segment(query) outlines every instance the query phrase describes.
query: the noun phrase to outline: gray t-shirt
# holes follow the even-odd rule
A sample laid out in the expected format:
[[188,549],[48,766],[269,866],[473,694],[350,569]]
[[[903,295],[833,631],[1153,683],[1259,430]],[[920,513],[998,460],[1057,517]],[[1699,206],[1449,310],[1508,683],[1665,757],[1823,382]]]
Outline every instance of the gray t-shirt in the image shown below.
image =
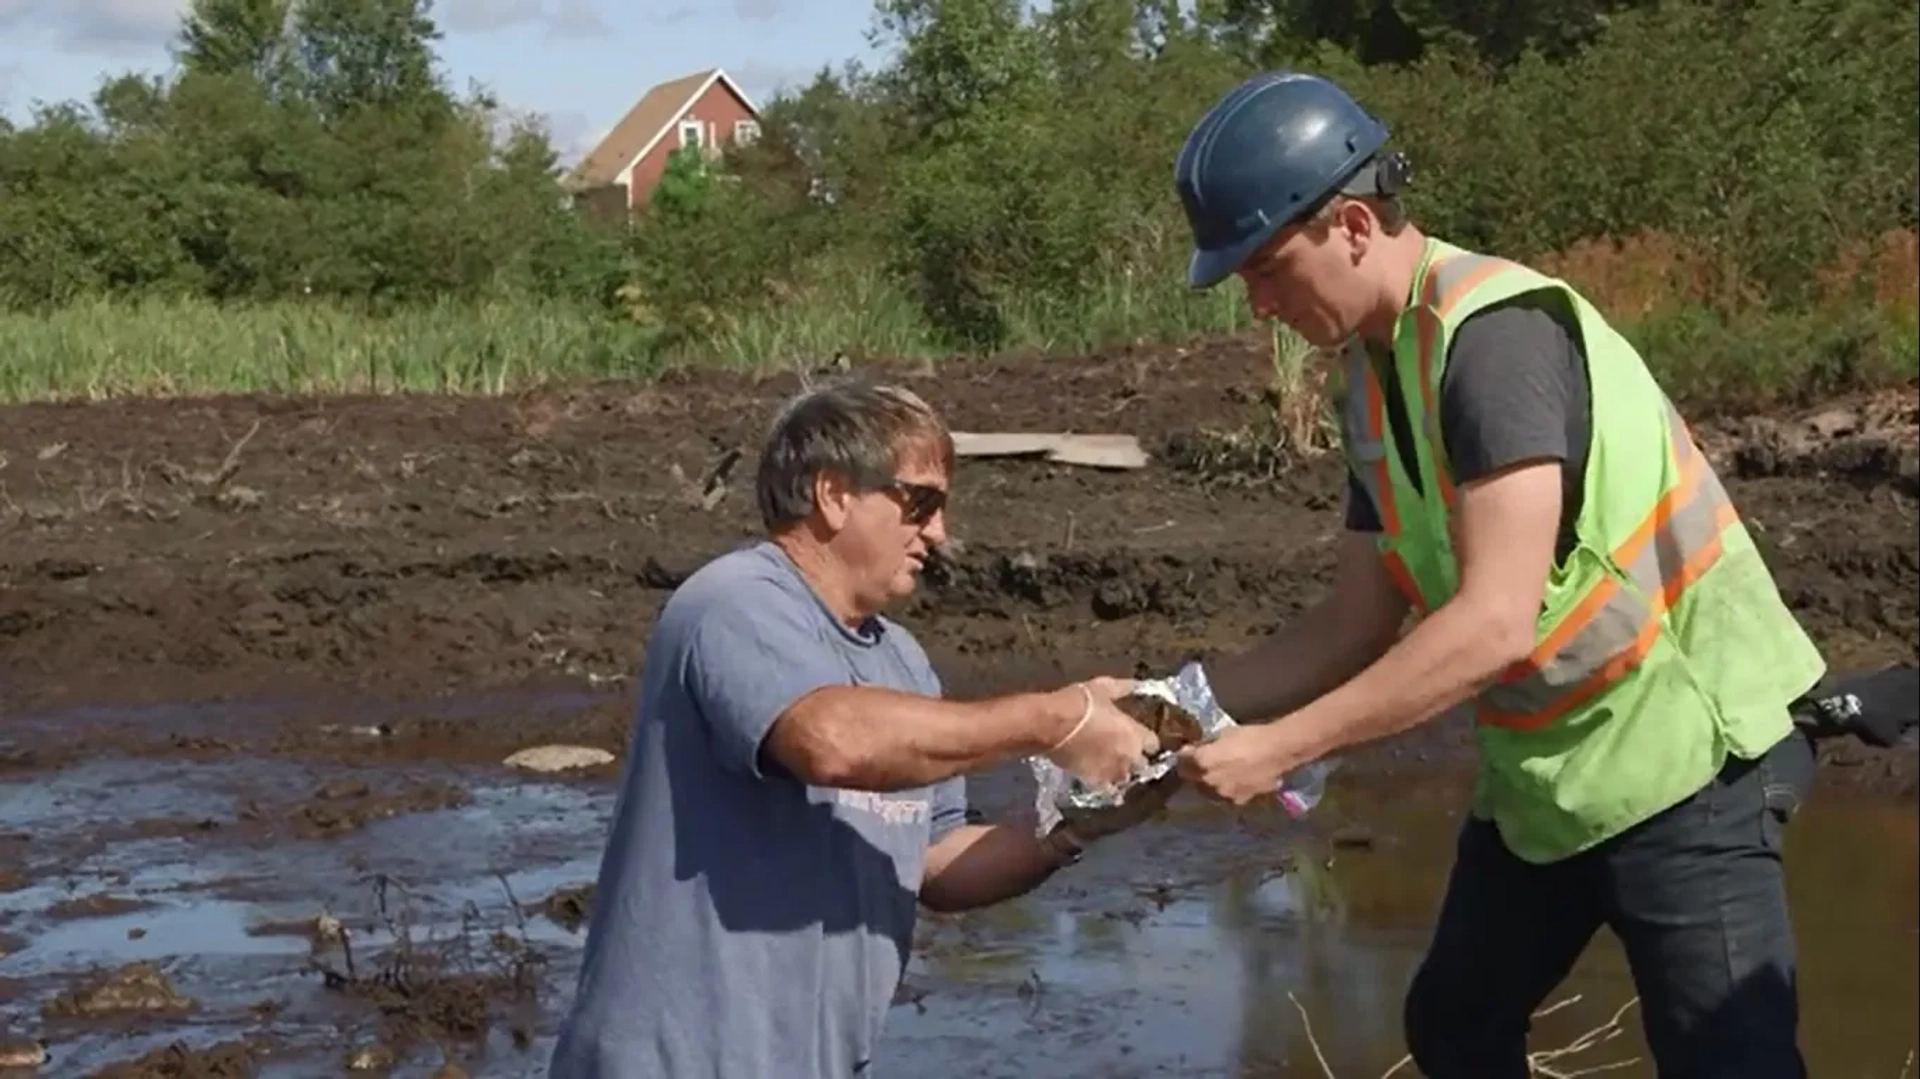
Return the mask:
[[[1486,308],[1464,321],[1453,336],[1438,392],[1442,435],[1455,484],[1466,484],[1523,459],[1546,457],[1563,461],[1563,503],[1558,554],[1561,559],[1572,549],[1573,527],[1582,505],[1589,445],[1590,391],[1583,347],[1574,317],[1562,301],[1542,294],[1529,294]],[[1356,478],[1350,475],[1345,526],[1359,532],[1378,532],[1382,528],[1377,512]],[[1411,445],[1409,415],[1396,383],[1385,386],[1387,418],[1403,451]],[[1418,472],[1408,463],[1408,472],[1418,487]]]
[[885,794],[811,786],[792,777],[761,749],[764,736],[789,704],[818,687],[856,683],[938,696],[940,683],[921,647],[903,627],[878,617],[856,632],[831,615],[778,546],[761,543],[722,555],[689,577],[668,601],[649,640],[639,692],[638,719],[599,876],[580,981],[549,1070],[554,1079],[842,1079],[866,1072],[910,948],[926,848],[966,819],[964,779]]

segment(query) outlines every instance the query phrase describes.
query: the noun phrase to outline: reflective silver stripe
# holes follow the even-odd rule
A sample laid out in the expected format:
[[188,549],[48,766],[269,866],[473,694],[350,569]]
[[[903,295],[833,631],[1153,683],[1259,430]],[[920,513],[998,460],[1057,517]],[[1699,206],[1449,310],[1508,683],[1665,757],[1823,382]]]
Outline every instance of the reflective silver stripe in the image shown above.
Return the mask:
[[1447,257],[1430,268],[1425,286],[1423,302],[1434,305],[1440,304],[1462,282],[1484,268],[1507,267],[1515,265],[1507,260],[1479,254],[1468,253]]
[[[1419,404],[1426,438],[1436,455],[1444,444],[1438,402],[1428,400],[1437,394],[1445,357],[1446,343],[1440,340],[1445,328],[1445,317],[1451,300],[1454,305],[1467,293],[1453,294],[1457,288],[1478,273],[1512,268],[1516,265],[1506,260],[1479,254],[1465,253],[1448,257],[1431,266],[1423,286],[1422,306],[1429,310],[1431,340],[1421,340],[1421,347],[1432,350],[1433,355],[1419,357],[1423,394]],[[1443,459],[1433,461],[1436,471],[1446,471],[1450,468]],[[1437,384],[1428,386],[1427,379]]]
[[1648,516],[1649,521],[1666,509],[1670,497],[1676,499],[1666,517],[1643,540],[1637,533],[1613,552],[1613,557],[1625,559],[1624,572],[1632,587],[1622,587],[1610,576],[1595,585],[1586,598],[1605,595],[1605,602],[1589,616],[1577,608],[1566,616],[1580,625],[1539,668],[1515,667],[1528,673],[1514,682],[1496,682],[1481,694],[1483,722],[1525,726],[1544,724],[1579,701],[1567,694],[1603,673],[1617,678],[1639,664],[1654,642],[1659,620],[1669,606],[1668,588],[1683,589],[1718,558],[1721,534],[1735,519],[1732,504],[1711,465],[1686,433],[1683,420],[1669,402],[1668,427],[1680,485],[1693,481],[1691,491],[1672,490]]

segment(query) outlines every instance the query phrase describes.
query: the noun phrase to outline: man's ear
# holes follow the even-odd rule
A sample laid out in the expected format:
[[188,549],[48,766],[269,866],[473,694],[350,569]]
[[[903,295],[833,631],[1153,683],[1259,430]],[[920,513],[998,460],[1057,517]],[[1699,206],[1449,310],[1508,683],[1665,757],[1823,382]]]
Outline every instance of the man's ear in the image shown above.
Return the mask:
[[1334,219],[1336,230],[1346,238],[1356,263],[1363,257],[1376,232],[1376,218],[1372,209],[1364,200],[1357,198],[1340,198],[1335,206]]
[[836,534],[845,528],[851,512],[851,503],[856,492],[847,477],[835,471],[823,469],[815,474],[813,485],[813,499],[816,510],[831,534]]

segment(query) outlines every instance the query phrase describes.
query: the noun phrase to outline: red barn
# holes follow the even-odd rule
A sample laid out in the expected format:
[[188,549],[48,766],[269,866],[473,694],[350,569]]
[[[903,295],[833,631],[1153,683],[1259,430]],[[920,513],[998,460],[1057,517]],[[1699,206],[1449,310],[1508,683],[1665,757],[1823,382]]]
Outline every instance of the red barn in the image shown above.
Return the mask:
[[759,136],[759,112],[751,100],[723,70],[714,68],[658,84],[646,92],[597,145],[574,167],[569,184],[598,216],[632,212],[645,206],[670,154],[685,146],[699,146],[712,155],[729,143],[748,143]]

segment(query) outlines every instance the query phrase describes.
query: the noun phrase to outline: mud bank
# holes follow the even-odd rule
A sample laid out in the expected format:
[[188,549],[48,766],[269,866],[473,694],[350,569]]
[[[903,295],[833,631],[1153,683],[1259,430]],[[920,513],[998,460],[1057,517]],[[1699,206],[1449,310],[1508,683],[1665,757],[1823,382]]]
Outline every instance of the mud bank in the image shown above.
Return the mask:
[[[385,751],[495,759],[513,742],[564,737],[617,750],[624,740],[623,694],[655,612],[675,584],[707,558],[754,535],[750,455],[770,410],[798,381],[708,376],[649,386],[607,385],[488,399],[226,399],[6,408],[0,439],[0,707],[8,717],[61,715],[49,729],[63,736],[91,705],[149,705],[146,714],[119,712],[113,738],[143,752],[197,752],[265,738],[324,751],[351,728],[391,727]],[[1267,360],[1256,344],[1226,341],[1198,350],[1133,350],[1088,359],[966,365],[900,374],[967,430],[1111,430],[1137,435],[1157,459],[1144,471],[1104,472],[1024,461],[964,461],[957,478],[956,551],[930,569],[923,594],[903,613],[961,692],[1046,681],[1093,670],[1160,669],[1188,654],[1238,646],[1298,609],[1326,586],[1342,488],[1338,463],[1326,458],[1239,472],[1231,454],[1194,454],[1195,442],[1261,427]],[[1920,653],[1920,551],[1913,393],[1823,404],[1798,416],[1733,418],[1698,424],[1794,607],[1839,668],[1914,661]],[[435,701],[475,691],[593,693],[603,707],[500,732]],[[0,768],[50,763],[73,743],[14,723]],[[229,719],[195,727],[178,705],[223,701]]]
[[[474,1075],[536,1075],[572,975],[617,764],[545,781],[499,767],[511,751],[553,741],[625,750],[631,683],[648,627],[671,588],[708,557],[753,536],[749,454],[768,413],[796,381],[700,378],[649,386],[601,386],[493,399],[234,399],[6,408],[0,434],[0,1045],[44,1037],[55,1059],[41,1075],[338,1075],[349,1063],[425,1076],[452,1059]],[[1320,1075],[1288,992],[1306,1008],[1339,1075],[1377,1075],[1398,1059],[1397,997],[1425,939],[1457,820],[1468,730],[1448,721],[1351,759],[1324,812],[1303,829],[1263,812],[1231,813],[1187,801],[1019,904],[928,924],[888,1053],[918,1076]],[[1199,351],[1140,350],[1074,361],[966,366],[903,375],[965,429],[1118,431],[1138,435],[1156,460],[1141,472],[1102,472],[1020,461],[964,462],[957,478],[956,549],[930,567],[923,592],[903,612],[958,694],[985,693],[1102,671],[1161,670],[1187,655],[1239,647],[1312,600],[1327,583],[1342,487],[1338,465],[1193,450],[1260,427],[1266,359],[1255,345],[1227,343]],[[1793,606],[1840,669],[1914,662],[1920,653],[1920,515],[1916,509],[1913,393],[1698,424]],[[1916,1035],[1915,753],[1835,744],[1791,856],[1806,958],[1807,1041],[1817,1075],[1895,1076]],[[1603,941],[1566,986],[1582,1000],[1542,1022],[1542,1045],[1559,1044],[1602,1022],[1631,995],[1616,951]],[[990,811],[1026,796],[1020,777],[1003,771],[976,778],[975,797]],[[94,1015],[74,1007],[89,998],[156,1006]]]

